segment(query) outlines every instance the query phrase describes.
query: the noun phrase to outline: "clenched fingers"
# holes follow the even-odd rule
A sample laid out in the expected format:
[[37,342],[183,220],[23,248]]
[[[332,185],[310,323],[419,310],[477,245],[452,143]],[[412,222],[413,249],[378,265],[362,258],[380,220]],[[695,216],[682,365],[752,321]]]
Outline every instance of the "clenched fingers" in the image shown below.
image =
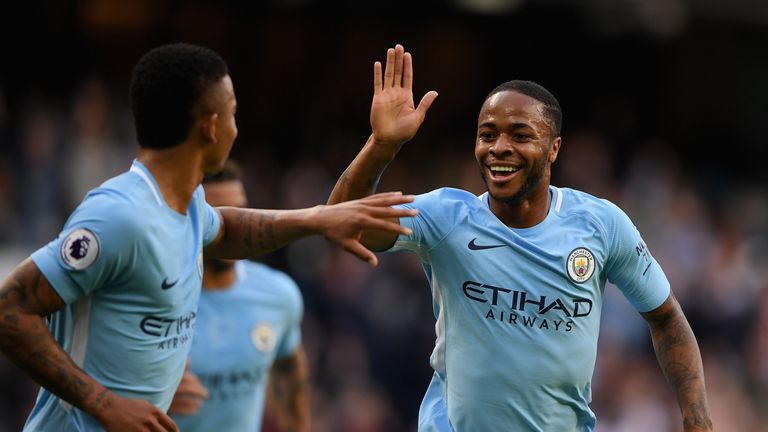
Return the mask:
[[177,426],[170,417],[158,409],[155,409],[152,413],[152,417],[146,419],[146,422],[141,422],[145,425],[146,429],[152,432],[180,432]]
[[196,397],[206,399],[209,397],[209,393],[197,376],[190,372],[185,372],[182,380],[177,390],[177,394],[189,397]]
[[176,415],[193,415],[201,408],[204,402],[203,398],[196,396],[186,395],[181,395],[177,394],[174,398],[172,405],[169,409],[169,413]]
[[164,428],[163,431],[175,432],[179,432],[178,427],[172,419],[164,413],[159,412],[158,420],[161,426]]

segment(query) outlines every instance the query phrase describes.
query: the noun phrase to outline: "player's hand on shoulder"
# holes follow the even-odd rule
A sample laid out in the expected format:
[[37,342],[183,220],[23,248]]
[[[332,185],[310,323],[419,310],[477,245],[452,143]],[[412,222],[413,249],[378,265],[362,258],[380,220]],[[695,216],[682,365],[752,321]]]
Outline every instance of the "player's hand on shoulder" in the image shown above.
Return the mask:
[[372,102],[370,118],[375,145],[393,151],[398,151],[401,145],[413,138],[423,121],[427,111],[437,96],[437,92],[431,91],[425,94],[416,108],[414,104],[412,87],[413,79],[413,67],[411,54],[405,51],[404,47],[398,44],[393,48],[388,48],[385,68],[382,75],[382,66],[380,62],[374,62],[374,96]]
[[314,222],[317,226],[317,231],[330,241],[338,244],[352,254],[374,266],[378,263],[375,255],[360,242],[363,231],[380,231],[390,233],[394,237],[399,234],[409,235],[411,230],[400,225],[398,221],[400,217],[414,217],[418,212],[412,209],[396,208],[392,206],[411,202],[416,198],[412,195],[404,195],[399,192],[388,192],[371,195],[361,199],[348,201],[336,204],[316,207]]
[[123,398],[116,395],[112,394],[109,401],[103,405],[104,407],[97,418],[107,432],[178,432],[178,428],[171,418],[158,408],[147,401],[142,399],[133,399]]
[[209,397],[209,393],[197,376],[188,370],[185,370],[168,411],[171,415],[184,415],[188,416],[196,414],[202,406],[205,401]]

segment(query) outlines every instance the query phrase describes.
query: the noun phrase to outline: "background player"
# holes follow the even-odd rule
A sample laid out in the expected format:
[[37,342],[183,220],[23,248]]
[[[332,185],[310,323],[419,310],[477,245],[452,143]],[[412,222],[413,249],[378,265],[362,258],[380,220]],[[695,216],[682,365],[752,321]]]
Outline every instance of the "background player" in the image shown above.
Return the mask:
[[375,257],[357,241],[361,227],[407,231],[381,219],[410,213],[388,207],[411,199],[392,193],[344,206],[320,206],[309,209],[281,211],[228,208],[214,209],[206,203],[200,183],[204,176],[221,170],[237,135],[235,93],[226,63],[216,52],[184,43],[158,47],[142,57],[132,72],[130,95],[140,149],[130,171],[111,179],[89,193],[68,220],[60,236],[19,265],[0,287],[0,350],[42,386],[24,430],[59,431],[107,430],[112,431],[177,430],[166,412],[184,369],[194,326],[202,276],[202,255],[204,247],[211,258],[245,258],[260,255],[306,235],[319,234],[375,265]]
[[[431,285],[436,319],[437,342],[430,361],[435,372],[420,409],[420,430],[468,430],[593,431],[596,419],[589,407],[605,281],[613,282],[648,322],[659,364],[676,393],[686,432],[712,430],[699,349],[687,321],[670,289],[667,279],[628,217],[617,206],[578,191],[550,186],[551,167],[561,147],[562,114],[558,101],[544,88],[529,81],[510,81],[495,88],[485,100],[479,114],[475,154],[487,191],[479,197],[462,190],[442,188],[420,196],[408,207],[420,209],[418,217],[399,221],[414,230],[411,235],[363,234],[362,243],[375,250],[411,250],[418,254]],[[379,61],[374,64],[374,94],[371,111],[372,136],[336,184],[328,202],[335,203],[372,194],[384,170],[405,143],[415,135],[437,93],[429,91],[415,108],[412,91],[412,58],[400,45],[388,50],[384,75]]]
[[[272,398],[272,416],[281,424],[281,430],[309,432],[308,370],[306,355],[302,346],[300,326],[303,310],[302,294],[293,280],[286,274],[260,263],[205,258],[203,285],[190,355],[191,366],[184,375],[169,410],[180,429],[184,431],[260,431],[268,381]],[[244,207],[248,204],[242,183],[240,168],[229,160],[221,174],[203,179],[207,203],[216,206]]]

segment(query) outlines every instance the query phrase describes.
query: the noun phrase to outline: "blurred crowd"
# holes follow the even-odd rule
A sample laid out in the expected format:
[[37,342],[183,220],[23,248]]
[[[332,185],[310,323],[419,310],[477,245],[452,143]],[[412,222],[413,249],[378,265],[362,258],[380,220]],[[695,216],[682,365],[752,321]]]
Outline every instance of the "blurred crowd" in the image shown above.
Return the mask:
[[[570,124],[552,177],[555,186],[576,188],[614,201],[631,216],[656,259],[660,262],[695,331],[702,350],[711,407],[716,429],[721,432],[765,430],[768,418],[768,189],[758,181],[734,182],[689,173],[669,144],[657,138],[639,144],[627,158],[614,152],[622,146],[598,128]],[[434,343],[434,319],[428,285],[416,257],[410,254],[382,254],[380,268],[373,269],[321,239],[305,239],[263,259],[293,276],[302,289],[306,306],[303,334],[311,365],[313,431],[366,432],[415,430],[419,403],[431,375],[428,359]],[[0,268],[3,278],[18,260],[59,233],[65,218],[89,189],[129,167],[136,148],[129,112],[117,93],[97,77],[83,81],[66,102],[48,100],[36,94],[28,97],[13,124],[8,121],[7,108],[0,88]],[[681,423],[676,402],[655,361],[646,325],[617,289],[607,286],[598,359],[593,382],[593,410],[598,416],[598,432],[679,431]],[[265,142],[236,142],[234,156],[244,166],[251,205],[264,208],[295,208],[323,204],[338,175],[365,137],[343,132],[311,143],[314,157],[280,158],[280,144]],[[420,193],[443,185],[483,193],[470,142],[451,142],[450,136],[440,136],[441,143],[425,143],[418,136],[386,173],[380,189]],[[0,432],[19,430],[36,395],[32,381],[0,357]],[[348,150],[338,155],[340,139]],[[275,430],[268,417],[264,430]]]

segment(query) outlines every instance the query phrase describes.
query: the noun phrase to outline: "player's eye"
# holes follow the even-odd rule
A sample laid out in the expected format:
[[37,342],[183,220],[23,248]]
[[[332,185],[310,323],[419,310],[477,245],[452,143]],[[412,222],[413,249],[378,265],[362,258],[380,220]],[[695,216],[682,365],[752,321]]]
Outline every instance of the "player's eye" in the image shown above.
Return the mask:
[[531,140],[532,139],[533,139],[530,135],[518,133],[513,135],[513,139],[517,142],[526,142]]
[[478,134],[478,138],[482,141],[486,142],[491,141],[495,138],[495,133],[489,132],[481,132]]

